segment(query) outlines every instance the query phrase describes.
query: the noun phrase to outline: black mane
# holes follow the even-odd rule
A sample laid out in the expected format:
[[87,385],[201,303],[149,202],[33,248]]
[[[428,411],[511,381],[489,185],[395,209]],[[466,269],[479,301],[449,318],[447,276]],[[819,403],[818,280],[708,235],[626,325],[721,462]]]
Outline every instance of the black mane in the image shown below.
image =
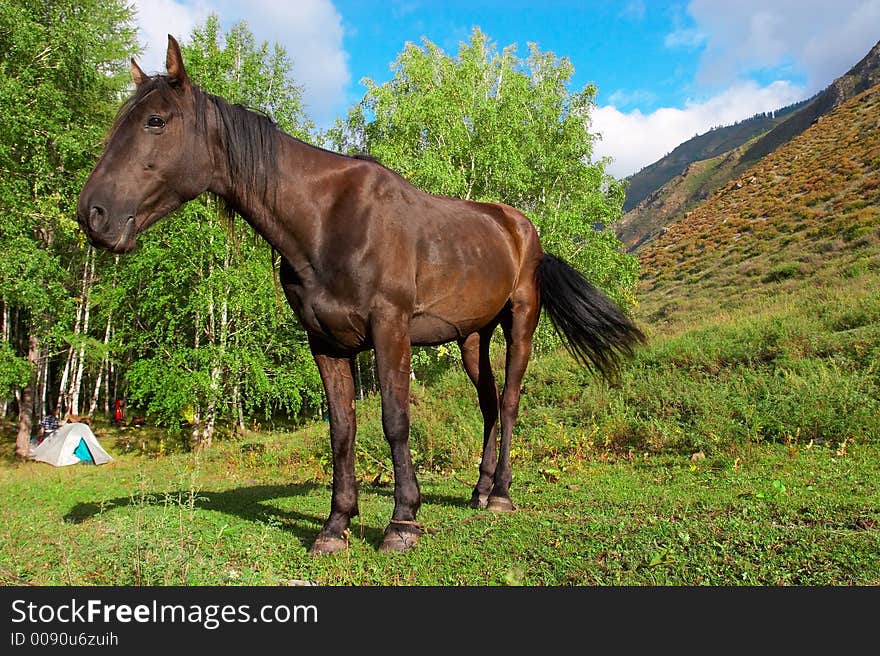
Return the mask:
[[277,179],[270,169],[275,165],[281,131],[268,115],[239,104],[232,104],[221,97],[205,92],[194,85],[193,89],[196,102],[196,121],[199,129],[206,130],[208,110],[215,111],[219,119],[220,135],[230,178],[243,202],[246,196],[256,196],[268,201],[269,195],[276,187],[269,182]]

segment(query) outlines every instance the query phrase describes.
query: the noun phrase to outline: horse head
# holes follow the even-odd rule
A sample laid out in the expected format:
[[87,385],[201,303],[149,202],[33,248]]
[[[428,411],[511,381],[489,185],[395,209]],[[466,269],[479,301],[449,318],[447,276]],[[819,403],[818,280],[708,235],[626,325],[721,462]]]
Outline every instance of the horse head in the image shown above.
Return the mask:
[[183,204],[205,191],[210,185],[213,168],[213,157],[207,142],[203,119],[200,127],[196,92],[186,72],[178,42],[169,35],[166,61],[167,75],[147,76],[132,58],[131,72],[136,88],[134,94],[122,107],[111,130],[105,150],[80,193],[77,210],[77,220],[93,245],[118,253],[130,252],[134,247],[137,234]]

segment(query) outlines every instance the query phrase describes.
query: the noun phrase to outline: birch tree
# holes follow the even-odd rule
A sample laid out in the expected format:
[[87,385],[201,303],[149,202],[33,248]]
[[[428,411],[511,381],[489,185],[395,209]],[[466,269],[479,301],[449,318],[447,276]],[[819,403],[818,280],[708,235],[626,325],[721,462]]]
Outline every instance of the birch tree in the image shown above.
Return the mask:
[[105,126],[118,103],[126,61],[136,48],[130,7],[121,0],[4,0],[0,5],[0,159],[0,297],[9,318],[0,350],[12,362],[13,393],[19,409],[19,427],[16,451],[21,458],[26,456],[35,407],[38,413],[45,406],[49,380],[48,359],[59,349],[72,323],[75,294],[72,283],[84,255],[81,236],[75,221],[75,205],[79,190],[93,164]]

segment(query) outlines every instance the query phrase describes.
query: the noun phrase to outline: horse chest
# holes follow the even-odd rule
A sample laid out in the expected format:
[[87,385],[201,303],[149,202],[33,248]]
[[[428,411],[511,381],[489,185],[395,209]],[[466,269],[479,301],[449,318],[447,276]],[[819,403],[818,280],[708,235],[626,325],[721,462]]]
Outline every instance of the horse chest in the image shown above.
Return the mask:
[[304,328],[310,333],[346,349],[360,349],[365,343],[367,321],[365,314],[358,309],[355,303],[336,298],[325,289],[316,286],[293,283],[289,281],[283,287],[288,301]]

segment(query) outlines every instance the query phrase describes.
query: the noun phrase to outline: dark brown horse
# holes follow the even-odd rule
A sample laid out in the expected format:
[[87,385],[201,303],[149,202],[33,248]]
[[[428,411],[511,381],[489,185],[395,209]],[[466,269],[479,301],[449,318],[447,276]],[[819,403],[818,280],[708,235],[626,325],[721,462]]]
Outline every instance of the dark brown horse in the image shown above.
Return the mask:
[[[605,375],[613,372],[621,355],[629,355],[643,336],[618,308],[564,261],[543,252],[536,229],[522,213],[504,204],[472,202],[425,193],[376,162],[329,152],[287,136],[265,117],[202,91],[189,80],[177,41],[169,36],[166,75],[148,76],[132,61],[136,91],[120,110],[105,151],[80,194],[77,218],[92,244],[121,254],[133,250],[137,234],[186,202],[207,191],[218,194],[282,255],[281,280],[286,297],[307,333],[327,397],[333,458],[333,485],[330,515],[311,548],[314,554],[345,549],[350,521],[358,512],[354,457],[356,424],[353,359],[359,351],[374,348],[381,394],[383,428],[393,456],[395,506],[381,550],[403,551],[417,541],[422,529],[416,522],[420,493],[408,445],[411,347],[458,341],[467,373],[477,390],[484,423],[482,462],[470,505],[503,511],[514,509],[509,494],[511,481],[510,446],[532,340],[542,305],[576,357]],[[489,357],[490,336],[500,324],[507,343],[505,381],[500,400]],[[496,446],[500,413],[500,453]]]

